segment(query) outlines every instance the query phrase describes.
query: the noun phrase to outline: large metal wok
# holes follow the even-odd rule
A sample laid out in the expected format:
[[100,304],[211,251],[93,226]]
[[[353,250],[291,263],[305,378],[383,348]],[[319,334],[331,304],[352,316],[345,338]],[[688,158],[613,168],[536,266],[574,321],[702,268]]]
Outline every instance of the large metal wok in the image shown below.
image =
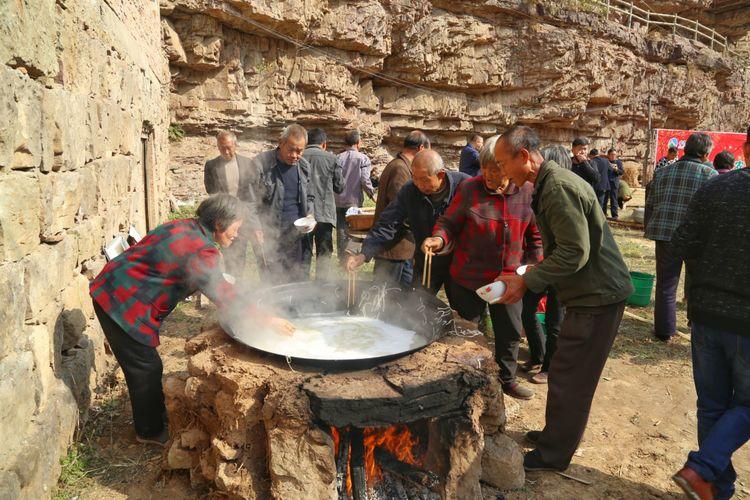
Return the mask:
[[[344,281],[329,282],[300,282],[269,288],[248,296],[248,300],[261,311],[283,316],[298,325],[311,319],[323,318],[323,325],[328,318],[339,322],[338,327],[351,343],[356,343],[361,337],[374,336],[370,341],[377,342],[378,331],[362,331],[371,322],[384,323],[392,328],[397,339],[401,332],[408,337],[408,345],[396,341],[392,347],[385,341],[370,348],[366,346],[355,354],[340,354],[334,349],[329,352],[317,350],[313,356],[307,353],[309,339],[300,331],[291,337],[260,326],[247,318],[239,317],[227,317],[220,320],[221,327],[237,341],[252,348],[288,358],[298,363],[332,368],[363,369],[412,353],[432,343],[454,328],[451,311],[446,304],[432,295],[421,291],[404,291],[400,289],[374,285],[370,282],[358,281],[352,308],[347,305],[348,282]],[[346,321],[361,322],[351,332],[347,331]]]

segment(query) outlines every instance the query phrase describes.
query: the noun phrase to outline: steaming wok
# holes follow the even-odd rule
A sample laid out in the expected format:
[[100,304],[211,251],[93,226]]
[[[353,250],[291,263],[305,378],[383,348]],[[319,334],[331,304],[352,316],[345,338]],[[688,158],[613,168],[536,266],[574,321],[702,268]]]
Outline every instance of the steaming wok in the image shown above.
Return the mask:
[[[420,291],[403,291],[397,288],[376,287],[370,282],[358,281],[354,305],[347,315],[347,281],[333,282],[309,282],[295,283],[269,288],[250,296],[249,300],[261,310],[284,316],[297,326],[298,330],[292,337],[267,329],[262,329],[240,318],[226,318],[220,321],[222,328],[238,342],[262,351],[291,358],[297,363],[328,367],[359,369],[373,366],[414,352],[434,342],[454,327],[450,307],[433,295]],[[326,339],[320,339],[305,328],[309,324],[316,324]]]

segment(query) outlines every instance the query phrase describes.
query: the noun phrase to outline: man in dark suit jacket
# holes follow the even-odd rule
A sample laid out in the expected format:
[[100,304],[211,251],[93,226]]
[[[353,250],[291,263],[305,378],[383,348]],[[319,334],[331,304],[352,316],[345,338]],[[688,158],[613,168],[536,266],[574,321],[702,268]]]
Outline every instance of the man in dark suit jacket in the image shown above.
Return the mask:
[[250,190],[250,180],[251,170],[249,158],[236,154],[237,142],[235,134],[228,131],[221,131],[217,136],[217,145],[220,155],[206,162],[204,169],[204,183],[206,191],[209,195],[219,193],[226,193],[237,197],[244,202],[244,207],[247,211],[246,220],[233,244],[223,251],[226,272],[238,278],[244,274],[248,242],[251,237],[256,241],[262,240],[262,233],[260,225],[250,204],[253,200]]

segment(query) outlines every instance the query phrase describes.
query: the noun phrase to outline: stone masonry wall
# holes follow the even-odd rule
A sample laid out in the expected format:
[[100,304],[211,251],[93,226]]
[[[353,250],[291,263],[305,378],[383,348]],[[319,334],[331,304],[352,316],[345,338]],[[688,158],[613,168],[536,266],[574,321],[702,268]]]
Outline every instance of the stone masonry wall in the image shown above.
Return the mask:
[[[171,149],[171,191],[176,197],[189,198],[202,195],[202,166],[206,158],[216,156],[214,141],[205,137],[224,127],[240,133],[240,153],[250,155],[273,143],[281,127],[292,122],[325,127],[338,150],[345,130],[357,126],[365,135],[366,151],[381,163],[398,150],[406,132],[415,128],[424,129],[451,166],[456,168],[458,153],[472,130],[489,136],[516,122],[534,125],[548,143],[567,143],[577,134],[590,135],[600,149],[616,143],[627,160],[644,160],[647,146],[648,96],[653,96],[653,127],[720,129],[740,131],[750,119],[750,69],[686,38],[635,27],[631,29],[593,12],[565,10],[572,1],[470,0],[293,0],[282,2],[219,0],[161,0],[163,38],[172,76],[171,119],[182,126],[189,136]],[[284,36],[312,47],[301,49]]]
[[0,3],[0,444],[0,499],[49,497],[60,473],[59,459],[66,451],[78,421],[84,419],[93,388],[106,375],[112,358],[105,353],[102,335],[88,295],[88,280],[103,267],[102,246],[132,224],[144,235],[148,220],[153,227],[164,215],[165,166],[167,162],[168,68],[161,47],[159,8],[152,0],[20,0]]

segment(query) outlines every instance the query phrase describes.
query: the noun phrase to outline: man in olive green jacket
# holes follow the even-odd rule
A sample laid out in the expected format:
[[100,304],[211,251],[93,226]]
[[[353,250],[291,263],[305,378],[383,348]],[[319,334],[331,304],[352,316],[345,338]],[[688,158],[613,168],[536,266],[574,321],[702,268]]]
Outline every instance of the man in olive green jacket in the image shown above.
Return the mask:
[[552,285],[566,308],[566,315],[559,335],[557,349],[550,364],[545,427],[543,431],[529,431],[526,438],[536,444],[536,449],[526,454],[523,465],[528,470],[563,470],[567,468],[585,430],[593,396],[623,315],[624,301],[633,291],[628,271],[591,186],[576,175],[551,161],[544,161],[539,151],[539,138],[531,128],[517,125],[503,135],[495,146],[495,156],[505,173],[518,187],[529,181],[536,186],[532,204],[543,242],[545,259],[522,276],[502,276],[497,279],[506,282],[507,288],[499,303],[514,303],[521,300],[526,290],[541,292]]

